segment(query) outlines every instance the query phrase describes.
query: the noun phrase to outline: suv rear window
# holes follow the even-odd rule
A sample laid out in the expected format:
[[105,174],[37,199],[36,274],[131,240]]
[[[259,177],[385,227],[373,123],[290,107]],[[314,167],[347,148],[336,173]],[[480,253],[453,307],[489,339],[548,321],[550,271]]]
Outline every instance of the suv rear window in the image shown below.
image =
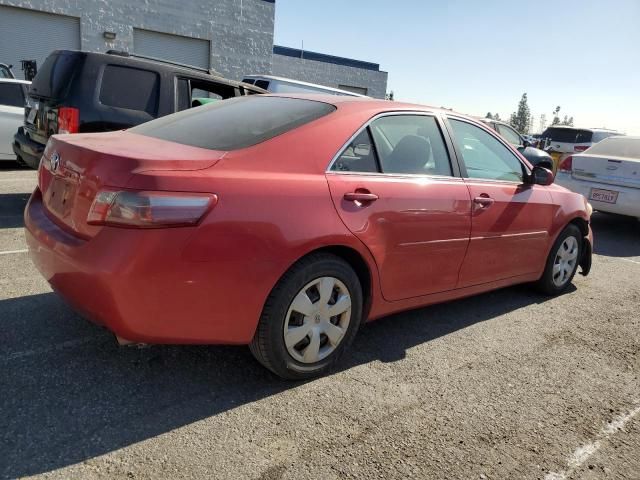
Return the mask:
[[22,84],[16,83],[0,83],[0,105],[3,105],[17,107],[23,107],[25,103],[24,96],[22,88]]
[[549,138],[553,141],[564,143],[588,143],[592,141],[593,132],[588,130],[565,128],[556,128],[552,127],[546,129],[542,136],[544,138]]
[[133,110],[143,111],[153,116],[157,116],[159,87],[159,75],[155,72],[134,68],[111,65],[107,65],[104,70],[101,82],[99,99],[102,104],[108,106]]
[[30,93],[37,96],[50,98],[63,99],[66,95],[67,90],[76,67],[78,60],[78,55],[54,54],[50,54],[47,58],[39,70],[30,87]]
[[256,95],[235,98],[208,104],[204,106],[170,115],[132,128],[129,132],[183,144],[207,149],[228,151],[244,148],[260,143],[329,114],[335,110],[334,106],[326,103],[308,100],[279,97],[269,97]]

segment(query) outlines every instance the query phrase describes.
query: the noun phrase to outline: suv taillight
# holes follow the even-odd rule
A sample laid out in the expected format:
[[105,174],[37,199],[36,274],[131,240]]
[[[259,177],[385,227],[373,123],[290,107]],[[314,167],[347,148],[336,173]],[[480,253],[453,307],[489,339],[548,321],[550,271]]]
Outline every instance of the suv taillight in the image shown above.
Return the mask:
[[60,107],[58,110],[58,134],[78,133],[79,129],[79,111],[77,108],[69,107]]
[[96,195],[87,218],[87,223],[93,225],[111,225],[138,228],[153,228],[187,226],[196,225],[217,202],[218,198],[215,194],[175,192],[145,191],[123,191],[101,190]]
[[567,173],[571,173],[572,171],[572,163],[573,157],[569,156],[562,161],[558,169],[561,172]]

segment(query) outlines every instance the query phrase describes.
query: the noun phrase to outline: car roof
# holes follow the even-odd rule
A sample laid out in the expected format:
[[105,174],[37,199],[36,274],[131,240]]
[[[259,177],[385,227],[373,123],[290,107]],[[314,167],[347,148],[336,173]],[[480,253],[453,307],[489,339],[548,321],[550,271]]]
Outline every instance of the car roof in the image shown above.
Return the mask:
[[31,84],[31,81],[29,81],[17,79],[2,78],[1,80],[0,78],[0,83],[16,83],[20,84],[29,85]]
[[284,77],[269,75],[252,74],[243,76],[243,79],[253,79],[258,80],[262,79],[283,82],[297,85],[318,88],[345,94],[348,96],[363,97],[368,97],[364,95],[342,89],[327,86],[298,80]]
[[181,64],[162,59],[142,56],[138,56],[124,52],[110,50],[111,53],[90,52],[79,50],[55,50],[50,54],[77,55],[95,57],[106,63],[117,61],[136,65],[149,67],[150,64],[159,69],[174,71],[196,78],[223,83],[235,87],[240,87],[260,93],[266,93],[266,90],[260,88],[253,85],[233,80],[211,73],[207,73],[206,69],[194,66]]
[[551,125],[546,128],[557,128],[561,129],[580,130],[584,130],[594,132],[612,132],[621,133],[616,130],[601,128],[578,127],[573,126],[561,125]]
[[443,107],[435,107],[427,105],[379,99],[368,97],[340,96],[328,94],[317,93],[269,93],[267,96],[294,98],[318,101],[336,106],[337,107],[355,105],[377,109],[384,111],[423,111],[436,112],[464,117],[473,120],[478,121],[474,117]]

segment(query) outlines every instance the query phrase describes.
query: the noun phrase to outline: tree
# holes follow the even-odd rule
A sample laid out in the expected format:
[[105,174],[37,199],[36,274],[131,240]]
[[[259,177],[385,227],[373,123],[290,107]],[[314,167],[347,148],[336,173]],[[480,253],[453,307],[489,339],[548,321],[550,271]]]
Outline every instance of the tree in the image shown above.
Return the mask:
[[568,117],[566,114],[562,122],[560,122],[560,125],[569,126],[574,126],[574,122],[573,117]]
[[493,117],[493,119],[497,121],[501,121],[501,119],[498,113],[495,113]]
[[539,132],[541,133],[545,130],[547,123],[546,114],[541,114],[540,119],[539,128]]
[[521,133],[528,133],[529,128],[530,114],[530,110],[528,104],[527,98],[527,94],[523,92],[520,102],[519,101],[517,112],[512,113],[509,123],[517,130]]
[[552,126],[560,124],[560,119],[558,115],[561,108],[560,106],[557,106],[553,112],[553,115]]
[[385,95],[385,99],[387,100],[394,101],[394,93],[392,89],[390,92]]
[[485,118],[490,119],[494,119],[494,118],[491,112],[488,112],[485,117]]

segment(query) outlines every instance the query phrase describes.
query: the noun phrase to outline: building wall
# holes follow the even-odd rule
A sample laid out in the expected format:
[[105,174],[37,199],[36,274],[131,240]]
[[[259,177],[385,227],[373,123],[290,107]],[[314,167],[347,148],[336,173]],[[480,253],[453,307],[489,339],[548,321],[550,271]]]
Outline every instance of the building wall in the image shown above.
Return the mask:
[[[126,0],[0,0],[0,4],[53,13],[63,14],[80,18],[81,49],[90,51],[103,52],[109,49],[133,51],[133,27],[208,40],[210,40],[211,68],[228,78],[239,79],[248,72],[271,72],[275,7],[275,0],[148,0],[144,1]],[[115,41],[108,41],[102,36],[105,31],[116,32]]]
[[367,88],[367,95],[376,98],[385,98],[388,73],[383,71],[366,69],[306,59],[302,59],[284,55],[274,54],[272,64],[272,74],[275,75],[337,88],[343,85]]

